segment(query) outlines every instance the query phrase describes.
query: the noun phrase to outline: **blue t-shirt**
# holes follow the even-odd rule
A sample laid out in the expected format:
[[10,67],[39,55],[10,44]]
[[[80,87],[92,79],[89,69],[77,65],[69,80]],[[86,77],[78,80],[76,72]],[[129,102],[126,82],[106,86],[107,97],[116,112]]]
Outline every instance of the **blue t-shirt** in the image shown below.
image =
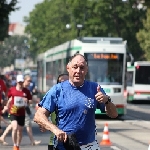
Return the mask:
[[[84,145],[93,142],[95,139],[95,112],[96,108],[102,109],[100,110],[105,113],[105,106],[103,103],[99,103],[95,98],[95,96],[97,93],[97,88],[98,84],[94,82],[84,81],[83,85],[79,87],[75,87],[71,85],[69,81],[68,80],[53,86],[46,94],[43,98],[39,105],[47,110],[52,113],[56,110],[57,110],[57,127],[67,133],[73,133],[75,134],[80,145]],[[102,88],[99,90],[105,94],[104,90]]]
[[35,87],[35,83],[33,82],[31,82],[28,88],[30,91],[31,93]]

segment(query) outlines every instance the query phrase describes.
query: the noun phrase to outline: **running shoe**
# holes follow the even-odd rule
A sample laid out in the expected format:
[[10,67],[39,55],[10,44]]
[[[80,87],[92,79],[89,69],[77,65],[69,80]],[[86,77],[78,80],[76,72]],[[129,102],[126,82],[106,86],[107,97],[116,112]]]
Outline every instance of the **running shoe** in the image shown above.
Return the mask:
[[8,146],[8,143],[4,141],[5,140],[0,137],[0,142],[1,144],[6,146],[7,144]]
[[36,140],[32,143],[30,144],[33,146],[38,145],[42,142],[40,141],[36,141]]
[[3,141],[2,145],[6,146],[9,145],[7,142]]
[[13,150],[19,150],[19,146],[13,146]]

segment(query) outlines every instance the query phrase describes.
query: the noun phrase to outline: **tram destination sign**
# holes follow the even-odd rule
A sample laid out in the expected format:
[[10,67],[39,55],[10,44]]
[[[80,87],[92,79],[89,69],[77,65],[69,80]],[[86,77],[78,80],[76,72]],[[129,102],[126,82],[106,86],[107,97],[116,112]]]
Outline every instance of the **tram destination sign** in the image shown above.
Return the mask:
[[105,59],[110,60],[108,59],[114,60],[118,60],[119,58],[119,54],[113,53],[89,53],[85,55],[87,56],[86,57],[89,59]]

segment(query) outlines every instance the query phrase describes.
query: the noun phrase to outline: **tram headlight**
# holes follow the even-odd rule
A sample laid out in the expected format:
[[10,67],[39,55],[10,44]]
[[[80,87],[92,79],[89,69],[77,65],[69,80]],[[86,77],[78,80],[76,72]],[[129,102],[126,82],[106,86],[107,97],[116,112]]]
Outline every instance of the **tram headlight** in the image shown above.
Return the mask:
[[121,92],[121,88],[114,88],[113,91],[114,89],[114,93],[120,93]]

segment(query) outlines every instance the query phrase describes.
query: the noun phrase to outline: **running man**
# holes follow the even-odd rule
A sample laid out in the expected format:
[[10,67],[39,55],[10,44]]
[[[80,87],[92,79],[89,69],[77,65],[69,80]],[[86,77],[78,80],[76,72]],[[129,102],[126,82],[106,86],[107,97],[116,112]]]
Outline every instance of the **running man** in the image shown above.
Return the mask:
[[[32,129],[31,114],[30,105],[29,107],[30,103],[28,103],[28,105],[26,107],[25,120],[25,124],[26,130],[31,142],[31,145],[34,145],[32,146],[40,144],[42,142],[39,140],[40,141],[34,140]],[[27,88],[27,90],[29,86],[32,81],[32,78],[28,75],[27,74],[24,78],[24,83],[23,84],[24,88]],[[31,90],[30,92],[32,93]],[[32,101],[31,104],[33,101],[32,99]]]
[[[39,107],[34,117],[34,121],[39,125],[52,132],[55,134],[54,147],[60,150],[70,150],[74,149],[87,150],[91,149],[94,150],[101,150],[96,140],[95,131],[95,111],[98,107],[102,112],[106,112],[107,115],[112,118],[117,118],[118,114],[116,110],[116,106],[111,102],[111,99],[97,83],[86,80],[85,81],[85,77],[88,71],[88,63],[86,59],[83,55],[79,54],[74,54],[76,55],[72,56],[67,65],[67,69],[70,79],[55,85],[48,91],[39,104]],[[57,126],[48,120],[47,118],[52,112],[56,111],[57,121]]]
[[[27,133],[30,139],[31,143],[32,146],[37,145],[41,143],[41,141],[34,140],[32,130],[31,116],[31,112],[29,107],[26,106],[25,121],[25,125]],[[12,128],[11,123],[6,129],[4,132],[0,137],[0,142],[4,145],[8,145],[8,144],[5,140],[5,139],[7,135],[11,130]],[[28,88],[29,85],[31,81],[31,77],[28,75],[27,74],[24,78],[23,88],[24,86],[24,88]],[[28,104],[33,102],[32,101],[32,99],[31,102],[30,100]],[[10,116],[9,117],[10,119]]]
[[10,117],[12,129],[12,139],[14,146],[13,145],[13,150],[19,150],[19,148],[22,138],[22,134],[23,128],[25,124],[25,108],[27,105],[29,100],[32,100],[32,97],[29,90],[23,87],[23,85],[24,79],[22,75],[17,75],[17,79],[16,80],[17,82],[16,87],[11,87],[8,92],[8,95],[9,99],[7,104],[4,110],[9,110]]

